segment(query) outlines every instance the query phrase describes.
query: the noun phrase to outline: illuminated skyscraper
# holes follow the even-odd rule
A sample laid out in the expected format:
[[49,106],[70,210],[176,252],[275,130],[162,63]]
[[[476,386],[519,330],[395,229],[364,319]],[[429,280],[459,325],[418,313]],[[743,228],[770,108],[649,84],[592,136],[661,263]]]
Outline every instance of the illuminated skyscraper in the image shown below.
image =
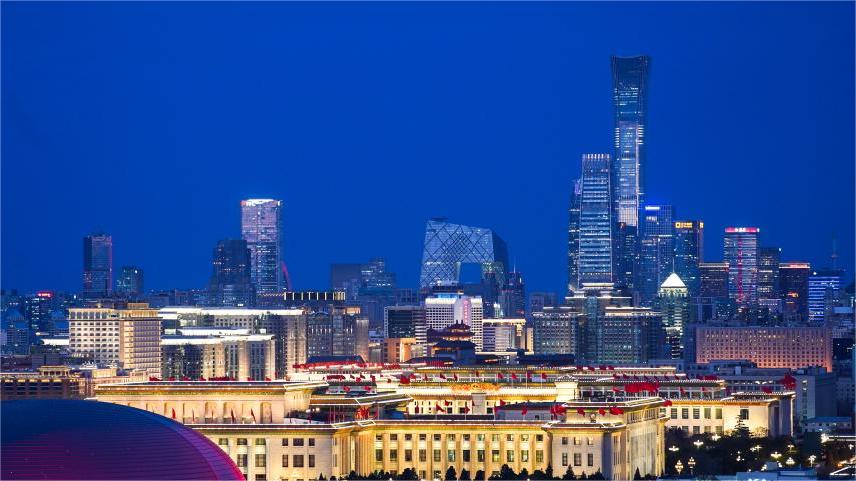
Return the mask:
[[675,253],[674,236],[673,207],[669,205],[645,205],[642,213],[643,217],[640,221],[639,240],[640,251],[638,265],[636,269],[636,279],[634,286],[640,296],[640,300],[643,306],[650,306],[656,297],[659,287],[674,270],[674,257]]
[[842,271],[835,269],[825,269],[812,272],[808,280],[808,316],[810,322],[817,323],[824,322],[827,305],[836,298],[841,287]]
[[497,271],[497,281],[500,286],[504,284],[508,260],[506,244],[500,237],[489,229],[449,223],[446,218],[435,218],[427,221],[420,278],[420,288],[427,289],[433,285],[452,284],[459,284],[461,280],[461,266],[467,264],[481,265],[482,273],[489,270]]
[[779,266],[779,279],[780,293],[784,302],[783,313],[788,320],[803,321],[807,320],[809,315],[808,299],[809,295],[809,277],[811,273],[811,267],[809,263],[805,262],[781,262]]
[[704,262],[699,264],[700,279],[701,277],[699,294],[701,297],[714,298],[728,298],[728,282],[729,266],[727,262]]
[[581,181],[578,179],[572,183],[572,188],[569,212],[568,237],[568,274],[567,293],[571,293],[579,284],[579,274],[578,270],[579,256],[579,225],[580,207]]
[[756,227],[727,227],[725,231],[724,246],[724,259],[729,265],[728,283],[729,295],[739,306],[753,306],[758,304],[757,288],[758,284],[758,260],[759,238],[760,229]]
[[613,228],[611,202],[611,160],[609,154],[583,154],[580,184],[579,204],[578,249],[578,287],[586,283],[613,283],[613,255],[612,232]]
[[758,299],[779,299],[779,269],[781,249],[776,247],[763,247],[759,249],[758,274]]
[[672,273],[659,287],[657,302],[657,310],[661,313],[666,342],[668,348],[667,357],[674,359],[679,359],[683,357],[684,335],[684,328],[689,316],[688,299],[688,290],[686,285],[676,273]]
[[242,239],[246,241],[251,254],[251,279],[257,293],[280,292],[285,286],[283,270],[282,237],[282,201],[270,199],[250,199],[241,201],[241,225]]
[[696,220],[674,222],[675,237],[674,271],[686,285],[689,297],[694,297],[699,295],[701,283],[699,264],[703,262],[703,252],[704,222]]
[[615,284],[631,286],[635,277],[632,271],[636,264],[639,221],[638,217],[644,194],[644,146],[648,71],[650,60],[648,56],[624,57],[613,56],[611,60],[613,85],[614,127],[614,152],[612,170],[612,194],[614,213],[614,221],[621,229],[621,242],[615,245],[616,264],[623,267],[616,272]]
[[113,276],[113,261],[112,238],[109,234],[97,233],[84,237],[83,242],[83,297],[88,298],[108,297],[112,294]]

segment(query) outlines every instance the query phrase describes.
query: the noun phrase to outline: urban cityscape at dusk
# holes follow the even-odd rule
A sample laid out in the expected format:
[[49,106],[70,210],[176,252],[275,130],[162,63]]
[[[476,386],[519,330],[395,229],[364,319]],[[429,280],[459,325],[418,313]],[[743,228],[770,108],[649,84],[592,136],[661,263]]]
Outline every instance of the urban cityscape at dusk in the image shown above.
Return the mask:
[[0,309],[0,479],[469,480],[548,479],[851,479],[856,477],[854,307],[856,57],[853,2],[545,2],[261,2],[2,2],[2,305]]

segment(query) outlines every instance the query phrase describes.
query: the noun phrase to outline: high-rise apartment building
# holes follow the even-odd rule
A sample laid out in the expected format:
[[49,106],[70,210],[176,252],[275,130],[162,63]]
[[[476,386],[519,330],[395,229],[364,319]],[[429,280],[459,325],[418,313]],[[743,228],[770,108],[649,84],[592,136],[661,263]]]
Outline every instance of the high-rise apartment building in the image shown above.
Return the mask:
[[83,238],[83,298],[98,298],[109,297],[113,290],[113,251],[112,236],[102,233],[94,233]]
[[450,223],[445,218],[435,218],[427,221],[420,278],[420,288],[427,289],[433,285],[456,284],[461,283],[461,266],[467,264],[475,264],[480,266],[483,272],[491,269],[496,271],[498,285],[504,285],[508,264],[508,257],[506,244],[500,237],[489,229]]
[[615,282],[619,285],[631,286],[635,279],[634,270],[636,263],[638,244],[639,213],[644,199],[645,134],[648,74],[650,59],[646,56],[624,57],[613,56],[611,60],[613,88],[614,126],[614,152],[611,173],[613,177],[612,194],[614,209],[614,221],[621,231],[619,236],[622,241],[615,244],[616,265],[623,267],[617,271]]
[[809,263],[805,262],[781,262],[779,266],[779,287],[783,302],[783,313],[786,319],[796,321],[804,321],[808,319],[809,313],[809,277],[811,273],[811,267]]
[[650,306],[656,297],[658,288],[674,270],[675,251],[674,236],[674,208],[669,205],[645,205],[641,213],[639,232],[639,261],[636,270],[637,281],[634,282],[634,288],[639,293],[641,304],[645,306]]
[[758,304],[758,258],[760,229],[756,227],[727,227],[725,231],[724,244],[724,260],[729,264],[728,283],[729,297],[736,302],[738,306],[754,306]]
[[251,280],[251,253],[245,240],[226,239],[218,242],[214,250],[212,263],[213,269],[208,288],[209,295],[208,304],[212,306],[226,306],[245,307],[254,305],[255,299],[255,292]]
[[697,220],[675,221],[674,226],[675,237],[674,246],[674,271],[686,285],[690,297],[700,296],[701,278],[699,266],[704,261],[703,254],[704,222]]
[[134,298],[144,294],[144,277],[143,270],[135,266],[122,266],[116,289],[117,293],[125,297]]
[[271,199],[250,199],[241,201],[241,227],[242,239],[246,241],[251,254],[251,281],[257,293],[280,292],[286,286],[284,281],[282,244],[283,240],[282,231],[282,201]]
[[575,290],[588,283],[613,283],[613,244],[612,240],[613,224],[611,197],[611,160],[609,154],[583,154],[580,184],[578,225],[576,229],[570,228],[569,232],[576,230],[578,234],[577,275],[576,284],[571,290]]
[[128,303],[125,308],[102,307],[69,309],[69,349],[73,355],[86,358],[100,364],[111,365],[130,370],[146,370],[152,375],[159,375],[161,367],[161,323],[156,309],[150,309],[146,303]]
[[842,271],[835,269],[825,269],[812,272],[808,279],[808,318],[811,323],[821,323],[825,320],[827,309],[832,307],[841,287]]

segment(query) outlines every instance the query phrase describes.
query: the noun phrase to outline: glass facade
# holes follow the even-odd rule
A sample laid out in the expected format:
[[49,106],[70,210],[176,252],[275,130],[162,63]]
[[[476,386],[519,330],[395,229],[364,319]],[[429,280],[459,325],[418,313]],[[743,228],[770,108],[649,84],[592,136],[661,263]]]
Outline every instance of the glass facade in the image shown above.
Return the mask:
[[107,234],[99,233],[84,237],[83,242],[83,297],[90,298],[107,297],[112,294],[113,272],[112,237]]
[[674,255],[675,251],[674,236],[673,207],[669,205],[646,205],[642,211],[640,234],[640,252],[638,265],[636,269],[637,280],[633,285],[639,293],[642,305],[650,306],[657,294],[658,288],[674,270]]
[[758,272],[758,299],[779,299],[779,269],[781,249],[776,247],[763,247],[759,249]]
[[579,223],[580,207],[581,181],[578,179],[573,182],[569,210],[568,237],[568,275],[567,292],[570,293],[578,286],[579,280],[578,266],[579,258]]
[[253,285],[258,293],[280,292],[283,288],[287,288],[284,281],[284,271],[282,251],[282,201],[270,199],[249,199],[241,201],[241,226],[242,238],[246,241],[251,253],[251,277]]
[[779,281],[780,291],[784,305],[783,310],[786,319],[790,320],[805,321],[808,317],[809,313],[808,306],[808,283],[811,272],[810,264],[805,262],[782,262],[779,266]]
[[644,159],[644,144],[647,80],[650,60],[648,56],[626,57],[614,57],[612,59],[613,97],[615,124],[615,154],[613,167],[615,208],[617,215],[616,221],[625,223],[629,226],[638,226],[638,214],[643,194],[642,170]]
[[643,180],[645,123],[646,111],[647,81],[650,58],[646,56],[628,57],[614,57],[611,60],[613,85],[614,125],[614,152],[612,170],[613,181],[612,188],[614,220],[616,227],[614,251],[615,256],[613,282],[620,285],[632,288],[637,277],[634,272],[639,259],[639,212],[643,201],[644,185]]
[[699,264],[703,262],[703,254],[704,222],[696,220],[678,221],[674,222],[675,238],[674,271],[687,286],[689,296],[694,297],[699,295],[701,283]]
[[729,297],[735,301],[739,306],[753,306],[758,304],[757,288],[758,284],[758,261],[760,228],[755,227],[727,227],[725,231],[724,246],[724,260],[729,264],[728,279],[728,287]]
[[144,279],[143,270],[135,266],[123,266],[120,273],[120,277],[117,283],[117,291],[121,294],[130,297],[135,297],[144,293]]
[[218,306],[250,306],[254,304],[254,291],[251,281],[251,274],[250,263],[251,255],[246,240],[227,239],[219,241],[213,252],[213,270],[209,285],[209,305]]
[[825,319],[826,306],[828,302],[835,299],[841,286],[842,271],[829,269],[812,272],[808,280],[808,317],[810,322],[817,323],[822,323]]
[[424,289],[436,285],[460,283],[461,264],[480,264],[483,270],[498,270],[497,281],[501,286],[505,280],[505,270],[508,266],[507,249],[504,241],[490,229],[453,224],[441,217],[427,221],[419,286]]
[[583,154],[580,187],[578,241],[579,247],[577,272],[579,285],[587,283],[613,283],[613,263],[611,189],[611,159],[609,154]]

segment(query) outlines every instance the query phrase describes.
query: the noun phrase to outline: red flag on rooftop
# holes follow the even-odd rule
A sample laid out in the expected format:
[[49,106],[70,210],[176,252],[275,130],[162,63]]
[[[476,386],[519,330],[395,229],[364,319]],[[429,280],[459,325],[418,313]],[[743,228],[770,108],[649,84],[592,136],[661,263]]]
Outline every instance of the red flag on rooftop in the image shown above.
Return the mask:
[[621,408],[615,407],[611,407],[609,410],[610,414],[615,415],[619,415],[623,414],[623,410]]
[[505,406],[506,404],[506,402],[505,401],[500,399],[499,401],[499,405],[501,406]]
[[663,405],[667,407],[672,405],[673,404],[671,400],[667,399],[666,398]]
[[233,410],[230,410],[231,418],[232,422],[235,423],[236,421],[235,415]]
[[528,412],[528,408],[526,404],[524,404],[522,410],[521,409],[521,414],[525,416]]
[[577,408],[576,413],[581,416],[585,416],[585,410],[582,408]]
[[251,409],[251,415],[252,417],[254,422],[257,422],[256,417],[254,413],[253,409]]
[[470,410],[469,406],[465,405],[463,409],[465,414],[470,412]]
[[435,412],[445,412],[445,411],[439,404],[435,404]]
[[176,418],[176,412],[174,408],[172,410],[172,419],[175,420]]
[[504,379],[504,377],[503,373],[500,372],[498,373],[497,374],[498,379]]

